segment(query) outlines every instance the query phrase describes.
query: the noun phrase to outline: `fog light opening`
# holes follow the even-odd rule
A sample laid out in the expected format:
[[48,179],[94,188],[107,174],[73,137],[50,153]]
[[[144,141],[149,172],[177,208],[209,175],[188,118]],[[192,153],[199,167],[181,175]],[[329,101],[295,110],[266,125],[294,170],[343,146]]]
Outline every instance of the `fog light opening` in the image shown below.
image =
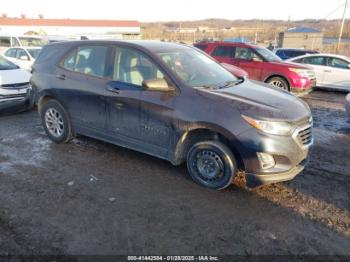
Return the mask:
[[261,168],[265,170],[271,168],[275,166],[275,161],[273,156],[269,154],[265,153],[262,153],[261,152],[257,153],[257,154],[260,164]]

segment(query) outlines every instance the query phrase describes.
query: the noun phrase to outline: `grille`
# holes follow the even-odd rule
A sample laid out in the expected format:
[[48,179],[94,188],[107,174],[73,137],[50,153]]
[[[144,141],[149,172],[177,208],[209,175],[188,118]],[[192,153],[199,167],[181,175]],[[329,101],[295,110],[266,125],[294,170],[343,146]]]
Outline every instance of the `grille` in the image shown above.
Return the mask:
[[298,131],[297,138],[299,143],[303,146],[307,146],[311,144],[312,144],[313,139],[312,134],[312,126],[309,126],[305,128]]
[[30,84],[29,82],[25,82],[23,83],[7,84],[1,85],[1,88],[8,89],[19,89],[28,88]]

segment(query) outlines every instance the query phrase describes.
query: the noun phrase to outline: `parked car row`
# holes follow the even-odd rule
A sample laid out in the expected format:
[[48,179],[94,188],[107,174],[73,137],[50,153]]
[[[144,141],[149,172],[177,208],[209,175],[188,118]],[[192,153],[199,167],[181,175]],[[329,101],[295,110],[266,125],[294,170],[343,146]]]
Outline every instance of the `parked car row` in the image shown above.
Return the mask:
[[312,90],[316,83],[316,78],[312,69],[308,66],[292,63],[283,62],[281,59],[269,50],[265,48],[256,45],[244,43],[224,42],[205,42],[203,43],[196,43],[194,46],[204,51],[213,57],[219,62],[233,65],[245,70],[248,74],[250,79],[261,81],[285,90],[297,92],[310,91]]
[[[324,88],[346,91],[350,91],[350,58],[344,56],[329,54],[322,54],[317,51],[301,49],[277,49],[275,53],[285,57],[294,57],[283,61],[268,49],[256,45],[244,43],[216,42],[201,42],[193,45],[206,52],[220,62],[236,66],[246,71],[250,79],[262,81],[285,90],[297,92],[300,91],[311,91],[313,87]],[[233,70],[232,74],[237,74]]]

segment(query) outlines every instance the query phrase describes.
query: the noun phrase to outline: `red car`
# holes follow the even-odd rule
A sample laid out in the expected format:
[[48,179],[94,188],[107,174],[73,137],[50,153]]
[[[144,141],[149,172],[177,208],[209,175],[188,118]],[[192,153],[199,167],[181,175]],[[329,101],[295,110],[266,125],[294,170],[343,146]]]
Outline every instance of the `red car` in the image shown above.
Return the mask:
[[222,66],[232,74],[237,77],[240,78],[246,78],[248,77],[248,73],[244,70],[236,66],[234,66],[230,64],[225,63],[221,63]]
[[200,42],[193,45],[204,51],[221,63],[225,63],[233,65],[245,70],[249,74],[249,78],[255,80],[262,81],[285,90],[297,92],[307,91],[311,91],[316,84],[316,78],[312,68],[293,63],[284,62],[276,55],[267,49],[263,47],[256,45],[244,43],[224,42]]

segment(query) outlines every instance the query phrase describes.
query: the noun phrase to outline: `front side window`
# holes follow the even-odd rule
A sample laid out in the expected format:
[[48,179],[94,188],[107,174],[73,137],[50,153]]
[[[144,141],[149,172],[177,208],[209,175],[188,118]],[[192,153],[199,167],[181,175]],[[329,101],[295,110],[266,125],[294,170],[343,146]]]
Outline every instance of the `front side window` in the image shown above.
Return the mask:
[[342,69],[350,69],[349,66],[350,63],[342,59],[337,58],[333,57],[334,58],[329,58],[328,63],[329,66]]
[[81,46],[76,50],[70,53],[64,60],[62,64],[63,67],[68,70],[103,78],[103,77],[107,77],[108,73],[106,62],[108,58],[109,48],[105,46]]
[[25,60],[29,60],[29,58],[26,52],[24,51],[26,50],[21,49],[17,49],[16,58],[18,59]]
[[256,53],[250,48],[242,47],[236,47],[235,56],[236,59],[251,60],[256,59],[260,59]]
[[147,80],[164,79],[164,75],[155,63],[143,54],[135,50],[128,48],[116,47],[115,58],[114,63],[113,80],[116,81],[126,83],[138,86],[142,86],[143,81]]
[[40,52],[40,49],[27,49],[30,55],[35,59],[37,58]]
[[231,46],[219,46],[213,51],[212,55],[215,56],[222,57],[233,58],[235,53],[235,47]]
[[281,58],[277,56],[277,55],[266,48],[258,47],[253,49],[265,60],[269,62],[280,61],[281,61]]
[[192,87],[213,88],[217,88],[225,86],[230,82],[236,82],[238,79],[226,70],[219,64],[209,57],[196,50],[192,48],[186,47],[182,47],[180,48],[175,48],[172,50],[160,51],[156,52],[156,53],[168,68],[182,80],[183,82]]
[[307,64],[316,65],[326,65],[325,61],[325,57],[321,57],[322,56],[318,57],[308,57],[304,58],[303,63]]
[[208,45],[196,44],[194,46],[199,49],[203,51],[205,51],[207,49]]

